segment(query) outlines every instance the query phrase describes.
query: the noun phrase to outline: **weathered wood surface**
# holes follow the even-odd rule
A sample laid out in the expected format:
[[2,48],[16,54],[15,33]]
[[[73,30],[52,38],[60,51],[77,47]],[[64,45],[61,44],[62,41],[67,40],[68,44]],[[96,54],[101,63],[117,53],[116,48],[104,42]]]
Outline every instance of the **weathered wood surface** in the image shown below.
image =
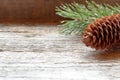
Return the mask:
[[22,25],[24,26],[7,26],[1,25],[0,30],[0,80],[120,80],[120,51],[119,49],[106,52],[96,51],[90,48],[85,47],[85,46],[80,40],[82,39],[78,36],[67,36],[61,35],[58,33],[59,29],[59,27],[55,27],[53,26],[49,27],[45,26],[33,26],[29,27]]

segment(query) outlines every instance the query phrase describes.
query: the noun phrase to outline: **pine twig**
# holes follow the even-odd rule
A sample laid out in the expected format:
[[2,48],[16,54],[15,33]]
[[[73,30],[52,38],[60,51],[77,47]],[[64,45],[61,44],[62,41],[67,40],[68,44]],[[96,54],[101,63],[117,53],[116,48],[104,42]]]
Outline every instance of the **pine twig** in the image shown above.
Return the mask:
[[65,34],[72,34],[81,35],[87,25],[99,18],[104,17],[102,16],[107,16],[120,13],[120,5],[118,4],[117,4],[114,6],[112,6],[108,4],[98,4],[93,1],[90,2],[86,1],[86,5],[87,3],[86,7],[85,5],[79,4],[75,2],[68,4],[61,4],[61,6],[56,7],[56,14],[65,18],[68,18],[72,20],[65,20],[60,22],[62,23],[61,26],[63,26],[63,30],[61,32]]

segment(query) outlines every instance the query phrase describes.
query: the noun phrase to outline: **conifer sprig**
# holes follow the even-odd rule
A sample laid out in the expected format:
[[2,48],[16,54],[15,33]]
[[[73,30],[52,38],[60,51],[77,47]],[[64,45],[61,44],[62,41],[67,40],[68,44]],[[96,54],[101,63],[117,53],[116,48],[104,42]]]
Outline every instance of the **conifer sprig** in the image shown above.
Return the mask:
[[86,6],[82,4],[79,4],[75,2],[69,4],[65,3],[67,4],[61,4],[61,6],[56,7],[56,14],[65,18],[69,18],[71,20],[65,20],[60,22],[62,23],[61,26],[63,26],[63,30],[61,32],[65,34],[72,34],[81,35],[81,34],[84,30],[86,26],[87,28],[87,25],[99,18],[104,17],[102,16],[107,16],[120,13],[120,5],[118,4],[117,4],[114,6],[112,6],[108,4],[98,4],[93,1],[90,2],[86,1]]

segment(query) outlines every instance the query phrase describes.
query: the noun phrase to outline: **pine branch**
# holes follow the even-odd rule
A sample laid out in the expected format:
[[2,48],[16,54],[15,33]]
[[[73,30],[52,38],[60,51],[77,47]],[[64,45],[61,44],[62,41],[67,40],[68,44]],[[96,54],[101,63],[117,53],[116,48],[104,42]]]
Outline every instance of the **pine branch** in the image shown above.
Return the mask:
[[90,2],[86,1],[87,6],[86,4],[86,6],[81,4],[79,4],[75,2],[74,2],[70,4],[61,4],[61,6],[57,7],[56,8],[56,14],[65,18],[69,18],[72,20],[65,20],[60,23],[62,23],[61,26],[63,26],[63,30],[61,32],[65,34],[72,34],[81,35],[81,34],[84,30],[87,25],[99,18],[104,17],[102,16],[107,16],[120,13],[120,5],[118,4],[115,5],[117,6],[112,6],[108,4],[98,4],[93,1]]

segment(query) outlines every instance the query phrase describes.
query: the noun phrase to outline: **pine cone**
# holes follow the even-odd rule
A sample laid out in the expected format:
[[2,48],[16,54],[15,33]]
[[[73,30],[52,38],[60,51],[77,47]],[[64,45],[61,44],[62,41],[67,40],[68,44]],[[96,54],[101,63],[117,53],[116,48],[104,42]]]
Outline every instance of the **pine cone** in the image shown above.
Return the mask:
[[114,14],[116,15],[108,16],[104,17],[100,19],[98,19],[86,27],[86,28],[82,35],[83,37],[83,42],[87,45],[85,46],[89,46],[96,49],[96,50],[100,49],[102,50],[106,49],[110,49],[114,47],[119,43],[120,43],[120,14]]

